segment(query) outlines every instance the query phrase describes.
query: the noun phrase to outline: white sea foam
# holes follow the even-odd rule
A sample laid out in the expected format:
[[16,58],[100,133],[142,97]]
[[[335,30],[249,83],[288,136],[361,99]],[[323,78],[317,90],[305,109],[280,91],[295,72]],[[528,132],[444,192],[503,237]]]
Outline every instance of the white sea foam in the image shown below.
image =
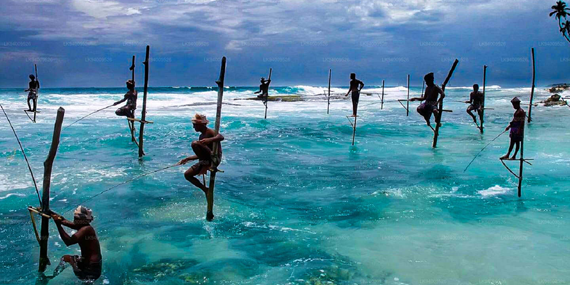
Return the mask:
[[505,188],[498,185],[493,186],[485,190],[481,190],[477,193],[484,197],[489,197],[507,194],[508,193],[512,191],[512,189],[510,188]]
[[0,197],[0,201],[1,200],[8,198],[12,196],[23,197],[27,196],[26,195],[19,193],[10,193],[2,197]]

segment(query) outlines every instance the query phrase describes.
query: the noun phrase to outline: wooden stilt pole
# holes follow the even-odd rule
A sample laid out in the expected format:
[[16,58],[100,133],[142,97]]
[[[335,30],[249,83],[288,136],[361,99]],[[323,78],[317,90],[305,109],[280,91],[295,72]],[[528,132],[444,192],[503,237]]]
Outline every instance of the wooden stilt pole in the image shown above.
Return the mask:
[[[518,197],[521,197],[522,193],[522,185],[523,175],[524,157],[524,136],[521,142],[521,147],[520,152],[521,150],[520,157],[519,176],[518,175],[519,180],[518,187]],[[523,127],[524,129],[524,124]]]
[[354,118],[353,131],[352,144],[354,147],[355,141],[356,125],[357,123],[357,116],[355,116]]
[[407,101],[406,108],[406,115],[409,116],[409,103],[410,97],[409,99],[410,89],[410,76],[408,73],[407,78],[407,98],[406,103]]
[[483,98],[481,115],[480,122],[480,132],[483,133],[484,131],[484,116],[485,108],[486,92],[485,94],[486,88],[486,73],[487,67],[488,66],[484,65],[483,82]]
[[[35,103],[33,122],[36,123],[37,105],[38,105],[37,102],[38,99],[37,96],[39,96],[39,87],[37,91],[36,89],[36,97],[34,100],[34,105]],[[34,64],[35,75],[36,77],[36,81],[39,83],[37,68],[37,64]]]
[[[49,213],[50,191],[50,187],[52,168],[53,162],[55,158],[59,144],[61,130],[65,111],[61,106],[58,110],[54,130],[52,141],[48,156],[44,163],[44,175],[42,195],[42,213]],[[49,218],[42,216],[41,226],[40,243],[39,272],[44,272],[46,268],[50,263],[48,256],[49,223]]]
[[532,83],[530,99],[528,115],[528,121],[529,123],[532,121],[531,114],[532,109],[534,92],[535,84],[535,61],[534,48],[531,48],[532,68]]
[[[265,112],[264,119],[268,118],[267,117],[268,101],[268,95],[269,97],[268,93],[266,97],[265,95]],[[268,79],[269,81],[271,78],[272,72],[272,68],[270,68]]]
[[149,69],[149,57],[150,47],[151,46],[147,45],[146,50],[145,60],[143,63],[145,66],[145,72],[143,102],[143,106],[141,114],[140,130],[139,137],[139,158],[141,158],[145,155],[144,150],[144,129],[146,118],[146,105],[148,89]]
[[[439,113],[436,117],[436,126],[434,130],[434,135],[432,147],[435,148],[437,147],[438,136],[439,134],[439,129],[441,124],[441,120],[443,112],[443,97],[440,102],[438,107]],[[444,82],[441,87],[444,92],[445,88],[451,77],[459,61],[456,59],[453,64]]]
[[[128,120],[129,128],[131,132],[131,137],[133,142],[135,142],[138,146],[138,142],[136,141],[135,134],[135,126],[134,121],[132,121]],[[130,69],[132,74],[131,79],[134,84],[135,82],[135,55],[133,55],[132,59],[132,63]]]
[[[222,59],[219,79],[216,81],[218,88],[218,95],[216,116],[215,127],[215,134],[217,135],[219,132],[221,120],[221,116],[223,95],[224,82],[225,78],[226,61],[226,57],[223,57]],[[214,171],[211,171],[209,185],[207,195],[207,215],[206,217],[209,222],[214,218],[213,211],[214,197],[215,181],[217,170],[216,168]],[[213,151],[215,157],[218,157],[219,153],[219,144],[214,144]]]
[[383,80],[382,83],[382,88],[381,103],[381,109],[383,109],[384,99],[384,86],[385,80]]
[[328,89],[327,106],[327,114],[329,114],[330,104],[330,95],[331,81],[332,69],[329,69],[328,85]]

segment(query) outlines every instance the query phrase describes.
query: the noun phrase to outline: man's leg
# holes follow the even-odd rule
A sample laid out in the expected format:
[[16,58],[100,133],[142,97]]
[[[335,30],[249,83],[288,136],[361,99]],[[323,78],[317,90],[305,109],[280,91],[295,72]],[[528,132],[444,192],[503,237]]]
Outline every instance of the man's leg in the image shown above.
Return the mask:
[[37,98],[34,98],[33,101],[33,111],[36,112],[37,108]]
[[197,187],[207,193],[208,188],[203,184],[195,176],[199,175],[203,168],[204,167],[210,167],[204,164],[211,161],[211,151],[208,146],[198,142],[199,141],[194,141],[191,145],[194,152],[198,157],[199,162],[187,170],[184,175],[187,180]]
[[32,106],[31,108],[30,100],[34,100],[30,97],[28,97],[27,103],[28,107],[28,111],[32,111]]
[[467,108],[467,113],[471,116],[475,123],[477,123],[476,117],[475,116],[472,112],[473,109],[471,105],[470,107]]
[[357,112],[359,100],[359,94],[357,95],[356,96],[353,92],[352,97],[353,113],[353,117],[355,117],[357,116]]
[[511,138],[510,145],[508,151],[508,153],[500,158],[501,160],[506,159],[508,159],[511,152],[515,143]]
[[201,167],[205,167],[206,166],[202,166],[198,165],[199,166],[194,165],[185,172],[184,175],[185,179],[187,180],[195,186],[200,189],[205,193],[208,191],[207,187],[200,182],[201,181],[194,176],[200,175],[199,174],[201,170]]
[[515,160],[520,147],[520,141],[518,141],[515,143],[516,147],[513,155],[511,158],[513,160]]

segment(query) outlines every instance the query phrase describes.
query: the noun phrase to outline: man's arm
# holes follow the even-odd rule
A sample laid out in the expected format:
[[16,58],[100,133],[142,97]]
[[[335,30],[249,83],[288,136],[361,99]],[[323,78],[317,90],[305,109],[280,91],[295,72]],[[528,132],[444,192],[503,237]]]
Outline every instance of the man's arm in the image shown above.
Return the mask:
[[363,89],[364,85],[365,84],[361,81],[359,81],[359,87],[360,85],[359,91],[361,91]]
[[440,104],[443,99],[445,98],[445,94],[443,90],[440,87],[436,86],[437,90],[437,91],[440,95],[440,97],[437,103]]
[[197,155],[191,155],[193,156],[189,156],[181,160],[176,164],[178,165],[183,165],[189,162],[190,161],[198,159]]
[[209,138],[205,138],[199,141],[200,143],[207,144],[219,142],[223,141],[224,139],[223,135],[219,134],[218,134],[214,136]]
[[124,98],[114,103],[113,105],[117,105],[123,103],[121,102],[125,102],[127,99],[128,94],[127,92],[124,96]]
[[68,246],[78,243],[85,235],[88,227],[83,227],[78,230],[74,235],[70,236],[66,233],[62,226],[61,222],[57,220],[54,220],[58,229],[60,236],[64,243]]

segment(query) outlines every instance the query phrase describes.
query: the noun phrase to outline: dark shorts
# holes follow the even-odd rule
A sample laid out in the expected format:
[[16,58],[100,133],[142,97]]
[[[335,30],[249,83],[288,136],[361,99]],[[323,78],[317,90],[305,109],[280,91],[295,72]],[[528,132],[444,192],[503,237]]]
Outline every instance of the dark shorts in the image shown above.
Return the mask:
[[124,106],[116,110],[116,112],[115,112],[117,116],[121,116],[134,117],[134,109],[132,109],[128,106]]
[[351,94],[352,94],[351,99],[352,97],[352,102],[354,103],[358,103],[359,101],[360,93],[357,91],[352,91]]
[[469,111],[475,110],[480,111],[482,110],[482,106],[480,105],[476,105],[472,104],[466,109]]
[[73,268],[75,274],[79,279],[84,280],[95,280],[99,278],[101,274],[102,268],[102,261],[96,262],[97,263],[89,262],[85,261],[82,257],[76,255],[72,257],[76,265],[76,268]]
[[423,102],[417,109],[417,112],[425,116],[426,115],[430,115],[434,112],[433,111],[437,109],[437,108],[438,107],[433,104],[427,102]]
[[524,137],[524,133],[519,131],[519,128],[512,128],[510,129],[510,133],[509,135],[511,139],[511,141],[516,142],[520,142],[522,141]]
[[214,165],[216,168],[221,162],[221,155],[217,158],[213,159],[213,161],[205,160],[199,161],[190,167],[193,169],[199,174],[206,174],[208,170],[209,170],[211,165]]
[[38,98],[36,97],[38,97],[36,92],[29,92],[28,95],[28,100],[32,99],[35,100]]

